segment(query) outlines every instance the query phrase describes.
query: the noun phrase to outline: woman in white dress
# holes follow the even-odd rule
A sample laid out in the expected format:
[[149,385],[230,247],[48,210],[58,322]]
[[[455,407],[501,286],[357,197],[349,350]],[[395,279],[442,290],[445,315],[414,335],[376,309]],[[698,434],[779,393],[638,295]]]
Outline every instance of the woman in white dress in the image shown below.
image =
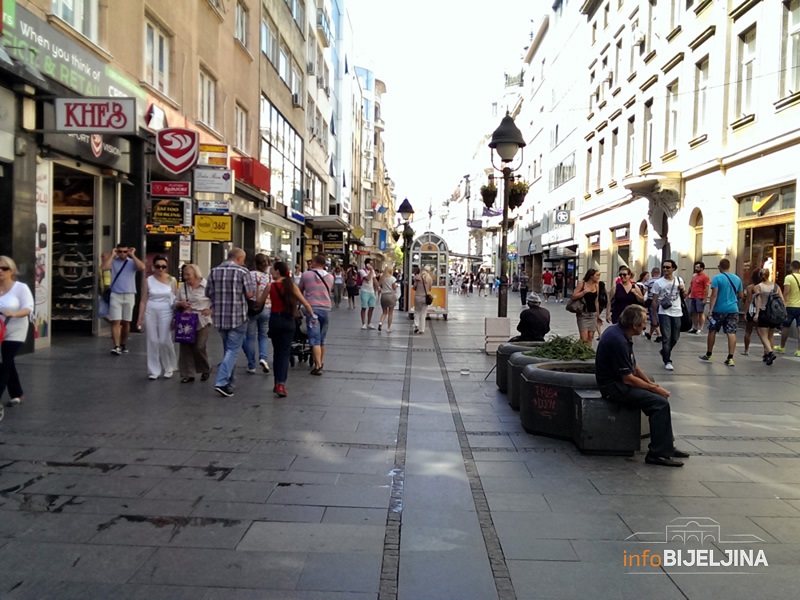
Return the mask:
[[158,254],[153,261],[153,274],[146,279],[140,304],[138,323],[140,328],[144,325],[146,336],[148,378],[154,381],[163,373],[165,378],[171,378],[177,367],[177,360],[172,339],[172,328],[173,312],[177,289],[177,281],[167,272],[168,264],[166,257]]
[[[7,388],[10,399],[6,405],[11,406],[18,405],[23,399],[23,391],[18,373],[15,364],[15,356],[27,338],[29,320],[34,308],[34,300],[30,289],[26,284],[16,281],[17,269],[16,263],[9,256],[0,256],[0,322],[4,325],[5,333],[0,349],[2,358],[0,365],[0,399]],[[0,420],[3,415],[3,410],[0,405]]]

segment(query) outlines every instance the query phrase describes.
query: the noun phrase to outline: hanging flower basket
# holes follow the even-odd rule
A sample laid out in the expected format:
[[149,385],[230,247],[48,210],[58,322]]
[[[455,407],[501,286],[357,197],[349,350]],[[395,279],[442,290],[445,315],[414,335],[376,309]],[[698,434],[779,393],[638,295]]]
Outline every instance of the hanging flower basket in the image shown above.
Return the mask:
[[497,193],[497,187],[492,183],[481,186],[480,192],[482,197],[483,202],[487,208],[492,208],[496,199]]
[[400,232],[396,230],[393,230],[391,234],[394,241],[395,242],[397,242],[401,236]]
[[529,190],[529,185],[527,182],[520,180],[516,180],[509,185],[509,208],[513,210],[521,206]]

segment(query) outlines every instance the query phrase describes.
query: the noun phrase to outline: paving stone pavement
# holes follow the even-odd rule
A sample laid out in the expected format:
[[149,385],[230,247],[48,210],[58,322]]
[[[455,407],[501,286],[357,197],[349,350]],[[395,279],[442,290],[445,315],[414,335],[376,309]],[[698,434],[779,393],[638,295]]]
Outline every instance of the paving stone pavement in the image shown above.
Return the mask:
[[[81,598],[347,600],[476,600],[620,598],[797,598],[800,554],[800,396],[797,385],[800,359],[782,355],[771,368],[760,362],[755,339],[752,357],[736,356],[736,368],[724,367],[721,355],[708,365],[696,360],[705,348],[705,337],[683,334],[674,354],[675,372],[664,372],[654,343],[636,340],[638,362],[670,391],[677,445],[694,453],[682,470],[644,465],[641,452],[632,458],[583,456],[568,442],[528,435],[489,374],[495,359],[481,353],[483,317],[496,315],[496,298],[452,296],[449,320],[432,320],[425,335],[412,335],[405,314],[398,314],[394,333],[360,330],[357,311],[333,310],[323,377],[310,377],[304,364],[291,369],[286,400],[271,396],[272,376],[246,374],[244,358],[238,363],[236,396],[226,400],[214,394],[211,382],[147,381],[143,338],[134,335],[129,356],[112,357],[107,339],[60,338],[51,349],[18,359],[27,399],[0,422],[0,598]],[[622,561],[642,552],[642,531],[662,541],[645,545],[653,554],[663,549],[763,550],[768,563],[745,567],[627,566]],[[663,543],[667,524],[688,516],[717,529],[703,544]],[[575,321],[560,304],[549,303],[555,333],[573,334]],[[212,336],[212,354],[219,356],[220,340]],[[510,313],[517,312],[517,295],[510,295]]]

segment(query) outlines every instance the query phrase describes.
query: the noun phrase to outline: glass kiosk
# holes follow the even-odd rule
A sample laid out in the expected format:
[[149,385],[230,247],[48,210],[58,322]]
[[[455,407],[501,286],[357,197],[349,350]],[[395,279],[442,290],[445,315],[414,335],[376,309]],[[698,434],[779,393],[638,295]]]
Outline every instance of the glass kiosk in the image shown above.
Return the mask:
[[[433,295],[434,300],[433,304],[429,306],[427,315],[438,315],[447,321],[448,311],[448,282],[449,248],[443,238],[431,232],[426,232],[415,239],[411,246],[411,266],[419,266],[422,271],[427,266],[429,266],[433,285],[429,292]],[[414,307],[413,300],[409,305],[409,317],[413,317]]]

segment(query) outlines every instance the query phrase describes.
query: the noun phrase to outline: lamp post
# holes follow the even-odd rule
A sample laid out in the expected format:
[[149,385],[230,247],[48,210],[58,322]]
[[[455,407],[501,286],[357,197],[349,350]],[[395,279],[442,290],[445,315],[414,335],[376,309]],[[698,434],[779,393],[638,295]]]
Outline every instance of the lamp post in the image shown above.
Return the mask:
[[401,204],[398,211],[404,221],[403,236],[403,301],[400,310],[409,311],[409,279],[411,267],[410,252],[414,232],[409,223],[414,214],[414,209],[406,197]]
[[[500,285],[498,297],[498,317],[507,317],[508,291],[508,263],[507,248],[509,197],[509,192],[511,173],[521,167],[522,159],[516,168],[512,169],[510,165],[519,150],[525,147],[526,143],[521,132],[516,126],[512,117],[507,112],[500,125],[493,133],[489,146],[492,150],[491,159],[493,168],[503,173],[504,188],[503,193],[503,211],[501,227],[500,272]],[[498,168],[495,164],[495,152],[499,157],[503,168]]]

